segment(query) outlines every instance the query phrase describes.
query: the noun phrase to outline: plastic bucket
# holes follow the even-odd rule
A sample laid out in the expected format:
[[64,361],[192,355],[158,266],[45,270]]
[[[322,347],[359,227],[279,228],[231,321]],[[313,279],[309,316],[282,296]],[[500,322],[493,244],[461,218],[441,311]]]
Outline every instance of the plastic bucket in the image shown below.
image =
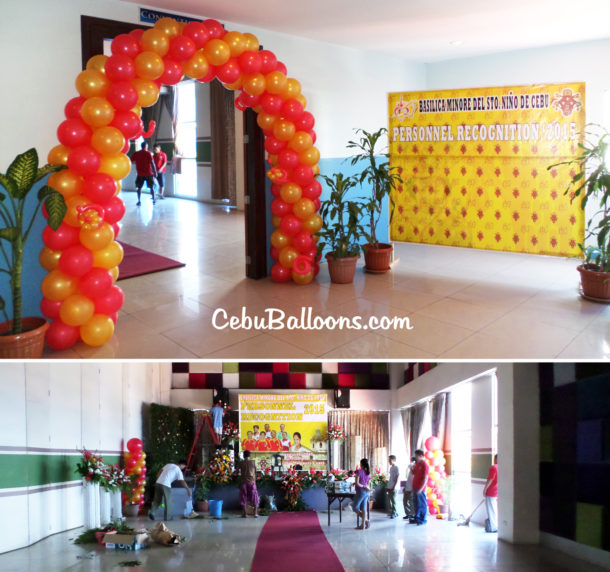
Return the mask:
[[222,505],[223,501],[221,500],[210,500],[209,503],[209,515],[213,517],[220,517],[222,513]]

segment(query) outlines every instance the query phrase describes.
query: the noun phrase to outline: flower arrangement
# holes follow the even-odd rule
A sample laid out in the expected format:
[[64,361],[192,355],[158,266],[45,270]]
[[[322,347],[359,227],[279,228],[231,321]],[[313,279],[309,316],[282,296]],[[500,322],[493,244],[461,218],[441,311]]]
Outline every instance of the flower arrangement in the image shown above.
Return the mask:
[[371,477],[371,486],[374,487],[382,486],[386,486],[388,482],[387,476],[383,473],[382,473],[381,469],[377,466],[374,470],[373,474]]
[[214,403],[217,405],[221,407],[226,411],[230,411],[231,409],[231,408],[227,401],[226,403],[220,400]]
[[95,455],[90,451],[84,449],[82,452],[82,458],[77,465],[76,471],[88,482],[95,483],[102,483],[105,466],[103,463],[103,458]]
[[301,493],[303,489],[303,476],[298,472],[290,469],[284,476],[281,481],[281,485],[285,492],[285,497],[288,502],[288,509],[293,511],[296,510],[301,510],[304,508],[304,504],[301,498]]
[[219,484],[227,484],[233,479],[233,464],[229,455],[220,450],[216,452],[214,456],[209,463],[206,473],[212,483]]
[[206,469],[200,467],[196,469],[194,476],[195,483],[194,494],[194,501],[208,501],[209,499],[210,479],[207,474]]
[[126,474],[124,470],[120,468],[118,464],[112,465],[104,465],[102,470],[103,472],[100,484],[108,491],[114,492],[120,490],[125,492],[131,488],[132,482],[132,478]]
[[223,425],[223,440],[231,441],[240,439],[240,435],[239,428],[234,423],[229,421]]
[[346,479],[353,474],[352,472],[348,472],[347,470],[336,468],[334,468],[330,470],[329,476],[331,476],[331,480],[341,481]]
[[331,425],[328,430],[327,437],[329,441],[341,441],[345,439],[345,433],[340,425]]
[[321,471],[317,471],[312,468],[309,472],[302,475],[302,480],[303,488],[321,487],[325,486],[326,480],[325,474]]

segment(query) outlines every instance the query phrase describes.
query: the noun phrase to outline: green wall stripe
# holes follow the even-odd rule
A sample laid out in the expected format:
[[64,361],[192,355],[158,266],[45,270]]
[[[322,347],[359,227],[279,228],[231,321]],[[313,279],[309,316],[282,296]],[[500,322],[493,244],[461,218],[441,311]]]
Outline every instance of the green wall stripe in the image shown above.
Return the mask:
[[203,162],[207,163],[211,163],[211,141],[196,141],[196,159],[198,163]]
[[477,454],[471,456],[471,478],[485,479],[486,480],[489,473],[489,469],[492,463],[492,457],[491,453],[487,454]]

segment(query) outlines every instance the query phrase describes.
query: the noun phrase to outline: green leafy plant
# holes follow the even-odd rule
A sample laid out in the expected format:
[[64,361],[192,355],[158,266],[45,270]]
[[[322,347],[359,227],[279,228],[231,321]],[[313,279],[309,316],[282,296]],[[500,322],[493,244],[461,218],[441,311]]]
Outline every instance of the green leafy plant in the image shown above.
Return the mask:
[[592,238],[596,244],[589,246],[579,244],[585,260],[585,264],[589,270],[604,272],[610,272],[610,216],[608,203],[610,198],[610,172],[607,165],[609,158],[608,153],[610,149],[610,133],[598,125],[590,125],[591,130],[585,132],[586,139],[583,143],[578,143],[579,153],[576,158],[549,166],[549,170],[559,166],[571,166],[574,173],[564,195],[570,195],[570,201],[580,199],[583,210],[590,200],[599,201],[597,210],[586,223],[585,241]]
[[47,185],[40,187],[37,197],[38,203],[32,213],[28,215],[25,211],[25,203],[35,184],[49,174],[65,168],[61,165],[46,165],[40,168],[37,151],[32,148],[15,157],[4,175],[0,173],[0,244],[0,253],[3,264],[0,271],[9,276],[12,301],[12,318],[7,314],[5,300],[0,296],[0,306],[6,321],[12,320],[12,328],[7,334],[17,334],[22,332],[22,281],[24,248],[35,221],[41,210],[41,205],[44,203],[48,216],[48,224],[54,231],[60,226],[66,212],[66,205],[62,195]]
[[379,246],[376,230],[380,220],[384,197],[388,197],[390,208],[390,221],[393,215],[394,205],[391,193],[400,184],[401,179],[396,167],[389,167],[389,153],[383,153],[378,150],[380,141],[387,132],[387,128],[381,128],[374,132],[369,132],[363,129],[356,129],[355,133],[360,136],[358,140],[348,142],[347,148],[357,150],[351,159],[351,166],[363,165],[362,169],[356,177],[360,185],[364,187],[364,182],[370,190],[368,197],[362,205],[363,214],[368,218],[368,230],[365,229],[364,234],[369,244],[374,247]]
[[321,202],[321,206],[319,212],[325,222],[318,234],[320,238],[318,245],[318,254],[328,247],[335,258],[341,258],[358,256],[360,249],[360,240],[364,235],[364,230],[360,222],[362,214],[362,205],[360,201],[347,199],[348,192],[357,185],[357,179],[353,177],[346,177],[341,173],[334,173],[332,177],[322,176],[331,191],[328,199]]
[[210,480],[206,475],[204,469],[199,469],[195,476],[195,487],[193,495],[195,501],[209,501],[210,489]]

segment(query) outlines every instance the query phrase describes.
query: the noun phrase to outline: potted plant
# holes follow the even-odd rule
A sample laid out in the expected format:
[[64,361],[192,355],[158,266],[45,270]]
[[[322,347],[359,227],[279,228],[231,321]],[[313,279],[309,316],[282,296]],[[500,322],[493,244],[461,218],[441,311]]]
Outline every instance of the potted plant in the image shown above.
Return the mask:
[[195,486],[193,496],[193,500],[196,502],[197,512],[208,512],[209,506],[210,483],[203,469],[198,469],[198,470],[195,476]]
[[[0,173],[0,250],[3,262],[0,270],[8,276],[10,285],[12,302],[12,316],[7,313],[5,301],[0,296],[0,308],[3,312],[6,321],[0,325],[0,358],[41,358],[44,345],[44,334],[49,325],[44,318],[22,316],[22,281],[24,248],[35,221],[44,202],[50,228],[56,230],[61,225],[66,211],[65,201],[62,195],[47,185],[42,186],[38,192],[37,199],[38,203],[30,215],[26,213],[26,201],[36,183],[49,174],[64,168],[64,165],[46,165],[40,168],[36,150],[32,148],[14,158],[4,175]],[[28,202],[28,213],[32,206]]]
[[562,165],[577,167],[564,194],[570,196],[571,201],[580,198],[583,210],[589,201],[596,202],[596,211],[586,223],[585,241],[594,244],[578,244],[584,256],[584,263],[577,268],[580,274],[582,293],[585,298],[606,302],[610,299],[610,214],[608,209],[610,196],[610,171],[606,165],[608,151],[610,146],[610,133],[598,126],[594,126],[597,132],[589,132],[590,140],[579,144],[580,154],[574,159],[553,165],[549,169]]
[[340,284],[351,283],[354,277],[356,265],[360,254],[360,241],[363,236],[363,229],[361,223],[362,204],[358,201],[347,199],[348,191],[356,186],[357,180],[353,177],[346,177],[341,173],[334,173],[332,177],[322,176],[330,190],[330,197],[322,202],[319,211],[325,223],[319,232],[318,255],[328,246],[331,250],[326,254],[331,281]]
[[393,202],[391,192],[397,187],[401,180],[396,168],[390,168],[389,163],[389,154],[378,152],[379,140],[388,133],[386,128],[381,128],[372,133],[362,129],[355,130],[361,137],[356,141],[348,141],[347,148],[356,150],[356,154],[351,159],[352,166],[363,164],[362,170],[356,175],[361,186],[365,184],[369,191],[368,199],[363,203],[363,212],[368,221],[368,228],[364,232],[367,242],[363,247],[365,258],[365,270],[374,273],[386,273],[390,268],[390,264],[393,248],[391,244],[378,242],[377,229],[383,209],[384,198],[388,197],[390,212],[390,221],[393,214]]

